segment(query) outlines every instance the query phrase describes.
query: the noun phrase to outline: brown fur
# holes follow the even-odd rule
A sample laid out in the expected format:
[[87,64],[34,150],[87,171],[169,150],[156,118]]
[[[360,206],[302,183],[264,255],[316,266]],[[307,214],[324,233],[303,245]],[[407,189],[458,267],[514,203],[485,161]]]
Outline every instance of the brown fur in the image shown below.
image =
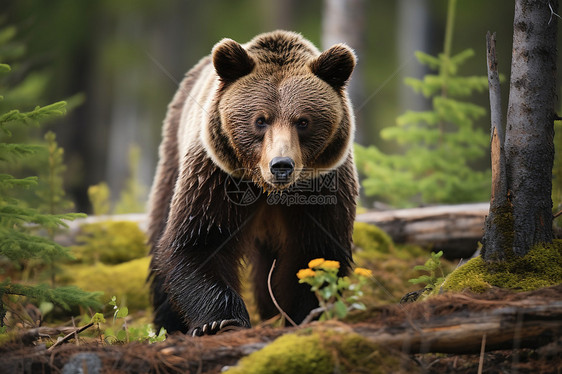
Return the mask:
[[[152,287],[156,326],[198,334],[216,332],[222,323],[249,327],[248,315],[239,295],[238,263],[244,255],[253,263],[255,290],[261,315],[265,318],[277,313],[266,289],[266,278],[273,259],[278,259],[272,286],[280,304],[295,320],[300,321],[318,304],[306,286],[298,283],[296,272],[316,256],[341,261],[343,275],[351,264],[351,235],[358,187],[351,146],[354,128],[353,117],[345,86],[355,63],[354,55],[345,45],[337,45],[322,53],[298,34],[279,31],[260,35],[243,46],[227,38],[214,46],[211,57],[206,57],[188,73],[169,107],[164,126],[159,162],[151,194],[149,231],[153,257],[151,265]],[[292,205],[267,200],[284,190],[286,194],[298,194],[304,198],[333,195],[338,204]],[[270,161],[276,157],[286,157],[294,161],[295,168],[289,179],[280,182],[270,169]],[[242,185],[243,177],[251,180],[245,187],[257,196],[253,204],[235,204],[228,193]],[[299,188],[302,183],[315,183],[314,190]],[[322,184],[326,181],[335,181],[337,188]]]

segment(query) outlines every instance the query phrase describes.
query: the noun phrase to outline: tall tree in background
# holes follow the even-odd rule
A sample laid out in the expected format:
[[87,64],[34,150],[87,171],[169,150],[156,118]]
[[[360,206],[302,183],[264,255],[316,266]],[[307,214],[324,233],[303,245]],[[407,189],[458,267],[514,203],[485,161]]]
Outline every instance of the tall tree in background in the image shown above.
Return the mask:
[[[414,63],[415,51],[430,51],[432,39],[429,31],[431,23],[429,4],[429,0],[418,0],[414,1],[406,0],[398,0],[398,20],[396,29],[398,41],[396,46],[398,55],[399,71],[399,81],[402,82],[408,77],[412,77],[421,80],[428,70],[423,64]],[[428,100],[412,91],[407,85],[400,84],[398,94],[401,113],[407,110],[427,110],[430,106]],[[439,41],[434,37],[433,42]]]
[[[322,49],[326,49],[337,43],[346,43],[353,49],[358,57],[359,64],[354,70],[352,78],[349,83],[348,91],[355,108],[365,99],[361,62],[365,31],[364,22],[365,5],[364,0],[324,0],[324,8],[322,22]],[[355,138],[356,143],[366,144],[364,125],[361,119],[360,110],[355,113],[357,126]]]
[[553,129],[555,119],[556,83],[557,0],[515,0],[515,9],[512,60],[508,110],[504,143],[501,122],[501,111],[494,49],[496,43],[489,38],[488,48],[490,89],[492,116],[492,196],[483,243],[482,257],[489,262],[505,260],[514,255],[521,256],[526,254],[534,244],[551,242],[553,237],[552,228],[552,170],[554,154]]

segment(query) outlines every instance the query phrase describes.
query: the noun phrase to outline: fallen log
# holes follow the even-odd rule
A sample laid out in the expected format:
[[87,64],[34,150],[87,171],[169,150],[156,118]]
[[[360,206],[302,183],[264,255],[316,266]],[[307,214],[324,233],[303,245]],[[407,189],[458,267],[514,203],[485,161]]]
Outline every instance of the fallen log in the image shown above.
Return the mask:
[[[432,247],[435,251],[444,250],[446,258],[469,258],[476,250],[478,241],[482,238],[485,217],[488,212],[489,203],[453,205],[382,211],[372,211],[357,215],[357,221],[373,224],[387,232],[395,242],[413,244]],[[56,239],[60,244],[67,245],[75,244],[75,238],[82,224],[110,221],[127,221],[136,222],[142,230],[146,230],[147,224],[147,214],[126,214],[122,215],[91,216],[86,218],[68,222],[69,230],[59,235]]]
[[[485,220],[489,210],[489,203],[477,203],[475,204],[448,205],[381,211],[371,211],[357,215],[357,221],[375,225],[386,231],[396,243],[412,244],[430,247],[435,251],[443,250],[447,259],[470,258],[477,248],[478,242],[482,239]],[[147,215],[142,213],[132,214],[93,216],[68,222],[69,229],[55,237],[56,241],[63,245],[76,245],[76,237],[82,224],[110,221],[128,221],[137,223],[142,230],[147,230]],[[562,235],[559,228],[554,227],[556,236]]]
[[396,243],[405,243],[431,247],[436,251],[443,250],[445,257],[450,259],[471,257],[477,248],[477,243],[482,237],[485,218],[488,213],[489,203],[480,203],[476,204],[469,204],[438,206],[382,211],[372,211],[357,215],[357,221],[369,223],[379,227],[389,234]]
[[490,351],[502,349],[527,348],[535,348],[543,346],[557,339],[562,334],[562,302],[554,302],[547,305],[520,307],[512,306],[498,309],[488,313],[479,313],[468,315],[460,313],[443,317],[433,318],[428,321],[422,321],[406,322],[400,326],[392,326],[379,328],[367,325],[355,327],[353,330],[373,342],[408,353],[460,353],[467,354],[480,352],[483,337],[486,336],[485,350]]

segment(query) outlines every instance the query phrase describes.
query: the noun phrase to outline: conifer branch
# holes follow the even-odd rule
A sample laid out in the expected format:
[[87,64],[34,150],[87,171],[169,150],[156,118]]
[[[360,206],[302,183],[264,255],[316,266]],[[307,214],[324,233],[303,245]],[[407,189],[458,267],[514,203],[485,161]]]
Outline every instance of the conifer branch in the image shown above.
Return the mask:
[[[35,176],[17,178],[8,173],[1,173],[0,178],[0,256],[13,263],[17,269],[23,261],[30,266],[39,265],[44,268],[46,264],[51,271],[51,280],[54,285],[54,266],[61,260],[73,259],[69,249],[54,242],[51,238],[36,233],[44,232],[53,233],[56,229],[68,227],[65,221],[86,216],[78,213],[44,214],[33,204],[22,201],[19,192],[25,189],[37,187],[39,179]],[[44,284],[34,285],[31,278],[26,284],[7,278],[0,281],[0,326],[4,325],[4,318],[8,310],[12,310],[15,317],[19,314],[13,310],[14,301],[5,297],[9,295],[17,296],[16,299],[38,301],[47,300],[68,310],[71,306],[80,305],[84,307],[99,307],[99,293],[86,292],[73,286],[53,287]],[[43,121],[64,115],[66,111],[66,103],[62,101],[42,107],[38,106],[31,111],[25,112],[15,109],[0,114],[0,132],[3,136],[0,142],[0,167],[24,157],[42,158],[44,147],[34,145],[8,142],[11,136],[11,128],[23,125],[38,125]],[[64,194],[61,174],[64,169],[61,149],[57,146],[54,135],[50,133],[47,138],[49,159],[47,182],[48,187],[44,200],[50,208],[44,211],[51,213],[58,213],[66,210],[60,208],[64,201]],[[0,47],[14,36],[15,28],[0,29]],[[0,73],[10,72],[10,65],[0,64]]]

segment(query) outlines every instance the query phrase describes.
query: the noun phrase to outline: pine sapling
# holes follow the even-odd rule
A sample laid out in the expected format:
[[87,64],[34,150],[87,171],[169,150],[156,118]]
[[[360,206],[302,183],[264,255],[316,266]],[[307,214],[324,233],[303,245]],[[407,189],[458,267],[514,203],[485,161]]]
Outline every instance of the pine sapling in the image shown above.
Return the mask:
[[366,194],[400,207],[421,204],[450,203],[484,201],[488,199],[489,189],[489,172],[475,170],[472,165],[483,158],[486,154],[489,143],[488,134],[475,126],[475,121],[484,116],[486,112],[484,108],[464,100],[476,92],[481,92],[487,89],[487,76],[459,76],[460,66],[475,53],[469,49],[455,55],[451,55],[451,46],[455,0],[450,0],[449,7],[444,52],[436,57],[422,52],[415,52],[419,62],[436,71],[436,74],[428,74],[422,79],[406,78],[405,83],[430,100],[433,109],[425,111],[408,111],[396,119],[396,125],[382,130],[381,137],[386,140],[395,142],[404,150],[403,154],[386,155],[373,146],[367,148],[356,145],[356,160],[360,173],[364,174],[363,188]]

